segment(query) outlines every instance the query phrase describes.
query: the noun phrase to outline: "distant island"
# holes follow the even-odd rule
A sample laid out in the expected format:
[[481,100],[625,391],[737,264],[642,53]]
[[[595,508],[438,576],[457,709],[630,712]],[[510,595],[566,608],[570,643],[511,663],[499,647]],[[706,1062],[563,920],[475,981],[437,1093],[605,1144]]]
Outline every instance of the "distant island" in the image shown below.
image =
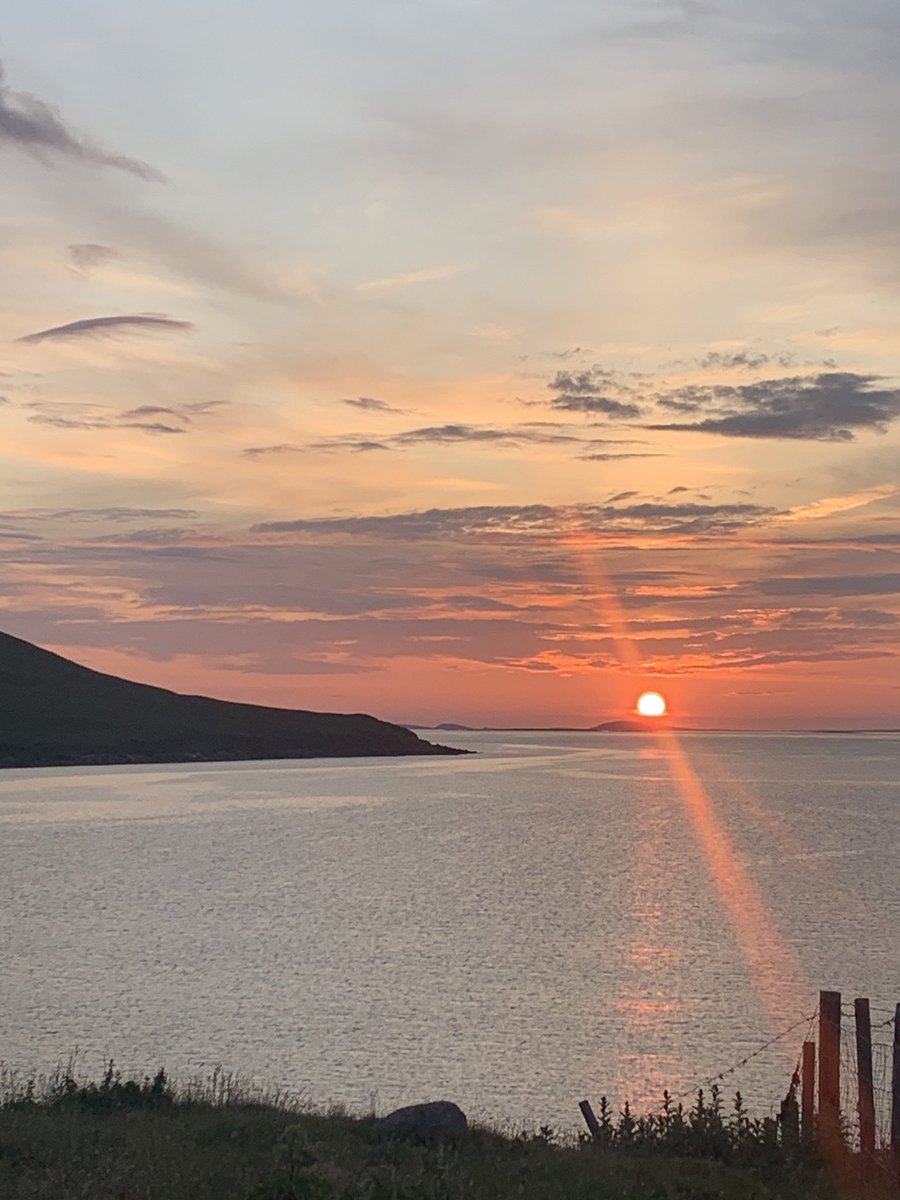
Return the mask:
[[431,726],[411,722],[406,728],[428,732],[515,733],[622,733],[652,734],[664,730],[680,733],[716,733],[742,735],[757,734],[853,735],[858,734],[900,734],[900,727],[892,726],[861,727],[856,729],[828,728],[799,729],[755,728],[746,729],[731,727],[701,726],[680,726],[672,724],[667,718],[645,718],[637,717],[606,721],[592,726],[471,726],[448,722]]
[[679,729],[663,718],[647,718],[636,717],[609,721],[587,727],[568,726],[564,727],[490,727],[486,726],[475,727],[449,722],[431,726],[412,725],[408,727],[438,732],[535,732],[552,733],[575,732],[581,733],[600,732],[631,733],[653,733],[663,729]]
[[653,733],[663,729],[670,729],[674,728],[669,721],[664,718],[647,718],[635,717],[609,721],[590,727],[589,732],[642,733]]
[[182,694],[97,672],[15,637],[0,632],[0,767],[199,762],[334,757],[453,755],[467,752],[422,741],[412,730],[361,714],[348,715],[266,707]]

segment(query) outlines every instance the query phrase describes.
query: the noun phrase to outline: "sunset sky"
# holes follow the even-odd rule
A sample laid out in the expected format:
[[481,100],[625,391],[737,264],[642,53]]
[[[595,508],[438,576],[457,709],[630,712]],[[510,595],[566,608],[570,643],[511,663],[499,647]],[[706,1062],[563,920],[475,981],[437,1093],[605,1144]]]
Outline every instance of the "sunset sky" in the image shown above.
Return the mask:
[[0,627],[99,669],[184,691],[293,707],[372,712],[394,721],[586,725],[624,715],[644,686],[663,691],[680,723],[742,727],[900,726],[900,150],[898,144],[900,13],[895,0],[330,0],[161,0],[155,5],[49,0],[7,12],[0,47]]

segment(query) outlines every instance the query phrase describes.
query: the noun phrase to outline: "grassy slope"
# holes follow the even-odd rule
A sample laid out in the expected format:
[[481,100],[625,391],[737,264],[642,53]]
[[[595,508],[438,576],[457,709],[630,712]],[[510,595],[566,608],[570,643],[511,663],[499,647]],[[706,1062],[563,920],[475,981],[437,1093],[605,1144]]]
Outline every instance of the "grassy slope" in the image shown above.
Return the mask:
[[0,1083],[0,1193],[4,1200],[405,1200],[861,1200],[891,1200],[897,1196],[894,1174],[880,1169],[874,1186],[862,1186],[848,1174],[839,1188],[822,1168],[771,1143],[752,1168],[740,1156],[748,1146],[726,1152],[732,1162],[675,1156],[664,1148],[557,1146],[547,1130],[536,1136],[510,1138],[476,1128],[460,1147],[386,1141],[378,1135],[371,1120],[305,1112],[283,1103],[247,1102],[238,1089],[209,1087],[194,1093],[173,1094],[162,1075],[141,1084],[116,1080],[81,1086],[62,1076],[36,1100],[8,1075]]
[[21,765],[86,760],[146,759],[150,761],[180,761],[193,758],[273,758],[318,756],[423,754],[436,751],[412,732],[365,715],[344,715],[262,707],[178,694],[95,672],[23,641],[0,633],[0,764]]
[[41,1110],[0,1112],[0,1194],[8,1200],[60,1200],[81,1197],[97,1200],[423,1200],[729,1200],[830,1200],[834,1194],[824,1181],[767,1176],[712,1162],[557,1148],[539,1140],[515,1141],[477,1130],[461,1150],[384,1142],[373,1135],[371,1123],[340,1116],[299,1115],[260,1106],[219,1108],[203,1106],[176,1107],[168,1113],[122,1110],[106,1114]]

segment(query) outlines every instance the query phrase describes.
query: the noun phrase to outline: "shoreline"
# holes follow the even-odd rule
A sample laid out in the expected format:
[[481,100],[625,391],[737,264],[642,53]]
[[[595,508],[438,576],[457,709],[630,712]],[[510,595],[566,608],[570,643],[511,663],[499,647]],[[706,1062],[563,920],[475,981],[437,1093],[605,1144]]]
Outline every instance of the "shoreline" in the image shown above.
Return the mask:
[[399,759],[466,756],[477,754],[473,750],[449,747],[422,741],[423,749],[377,751],[363,754],[353,753],[324,755],[320,753],[259,756],[234,754],[163,756],[94,753],[79,755],[53,756],[48,759],[39,759],[32,756],[24,756],[20,759],[9,756],[0,756],[0,770],[82,767],[133,766],[147,765],[174,766],[197,764],[272,763],[322,761],[343,761],[357,759]]

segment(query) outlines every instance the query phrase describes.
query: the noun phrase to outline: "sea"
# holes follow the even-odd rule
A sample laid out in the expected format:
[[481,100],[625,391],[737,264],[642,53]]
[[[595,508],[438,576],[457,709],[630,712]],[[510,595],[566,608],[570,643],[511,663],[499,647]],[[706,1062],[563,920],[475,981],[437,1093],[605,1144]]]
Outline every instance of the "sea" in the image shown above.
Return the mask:
[[[0,774],[0,1064],[18,1080],[73,1060],[77,1074],[98,1078],[111,1058],[125,1074],[153,1073],[160,1065],[180,1084],[218,1078],[360,1113],[436,1098],[457,1101],[472,1118],[509,1130],[578,1130],[580,1100],[652,1111],[665,1092],[689,1105],[698,1086],[718,1085],[727,1105],[738,1089],[756,1116],[778,1111],[806,1037],[814,1037],[819,989],[871,999],[878,1093],[885,1094],[893,1011],[900,994],[900,734],[568,733],[423,733],[477,753],[466,756],[8,770]],[[852,1021],[844,1019],[845,1061],[852,1055]]]

